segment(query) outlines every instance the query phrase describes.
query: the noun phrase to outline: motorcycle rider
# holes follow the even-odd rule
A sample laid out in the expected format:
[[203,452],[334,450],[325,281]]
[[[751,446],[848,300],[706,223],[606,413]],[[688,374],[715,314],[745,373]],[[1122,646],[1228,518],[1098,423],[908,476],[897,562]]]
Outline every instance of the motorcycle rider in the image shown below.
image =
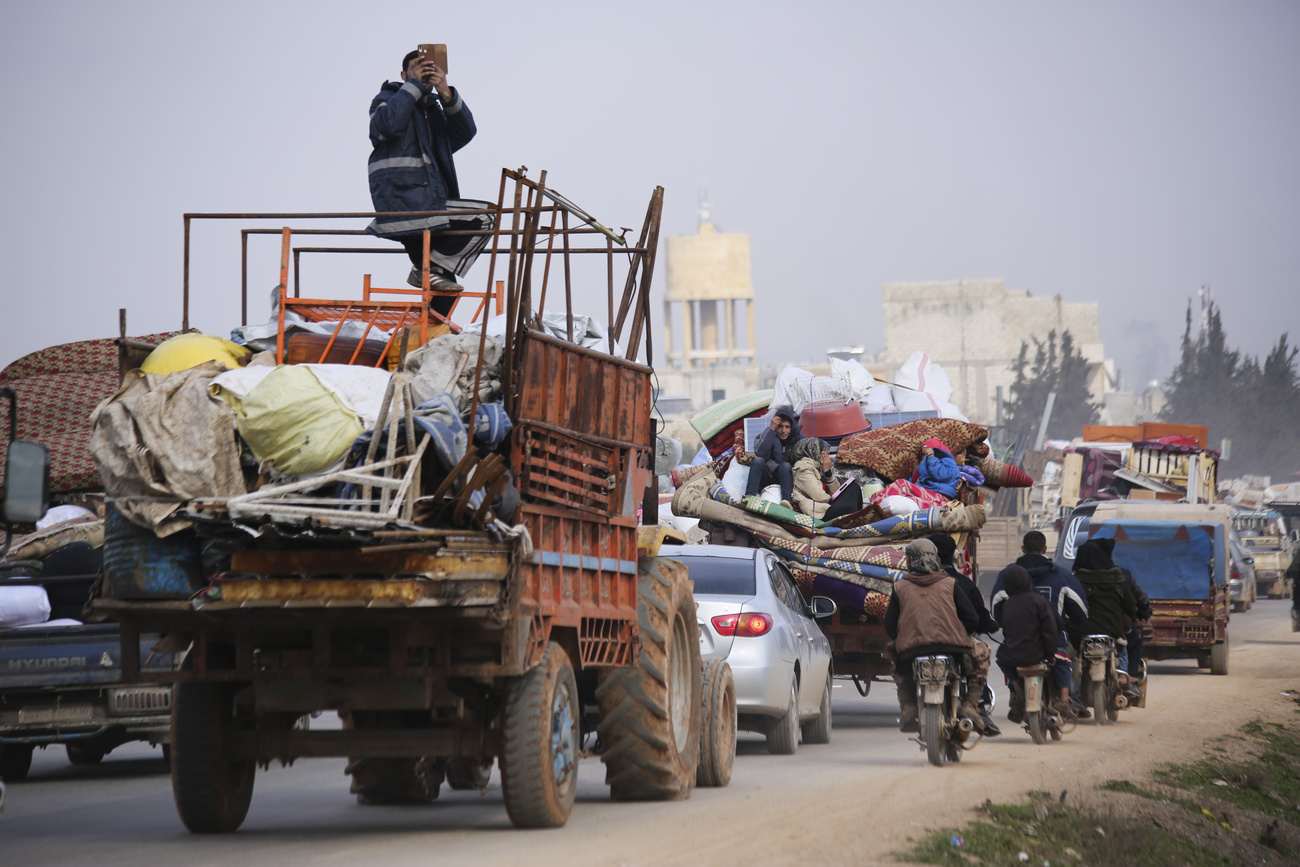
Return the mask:
[[997,653],[997,662],[1011,689],[1011,704],[1016,705],[1024,712],[1026,697],[1020,690],[1018,667],[1032,666],[1054,657],[1058,646],[1058,626],[1056,617],[1045,597],[1033,591],[1034,587],[1027,571],[1019,565],[1011,564],[998,575],[1007,595],[1001,610],[1003,642]]
[[[1100,538],[1095,540],[1104,550],[1112,565],[1121,570],[1135,599],[1137,614],[1126,636],[1127,645],[1121,655],[1121,668],[1131,672],[1130,665],[1140,666],[1143,656],[1144,644],[1141,623],[1150,620],[1153,612],[1149,597],[1142,589],[1129,569],[1114,563],[1114,550],[1117,541],[1113,538]],[[1140,694],[1136,687],[1130,687],[1130,698],[1139,698]]]
[[1136,601],[1121,571],[1113,565],[1104,548],[1094,539],[1079,546],[1074,563],[1074,573],[1084,587],[1088,601],[1088,618],[1081,628],[1071,624],[1067,627],[1073,647],[1077,651],[1083,638],[1092,634],[1104,634],[1118,640],[1123,638],[1128,629],[1124,619],[1136,620]]
[[1291,563],[1285,572],[1285,577],[1292,581],[1293,595],[1292,616],[1292,632],[1300,632],[1300,551],[1297,551]]
[[[1086,709],[1076,712],[1070,700],[1070,690],[1072,678],[1071,647],[1067,632],[1067,623],[1081,627],[1087,621],[1088,609],[1087,597],[1082,585],[1070,574],[1057,568],[1054,562],[1045,556],[1046,538],[1043,533],[1031,529],[1022,539],[1022,555],[1014,563],[1026,570],[1036,592],[1045,597],[1057,618],[1058,642],[1054,659],[1053,678],[1058,689],[1058,696],[1052,700],[1053,711],[1065,719],[1087,718],[1090,714]],[[1001,608],[1008,596],[1001,573],[992,588],[992,615],[995,620],[1001,621]],[[1017,706],[1014,692],[1009,701],[1008,718],[1013,723],[1023,723],[1023,705]]]
[[[916,657],[934,654],[944,654],[969,659],[972,649],[969,634],[979,626],[978,616],[970,601],[951,576],[941,570],[938,553],[934,543],[927,539],[917,539],[906,547],[907,573],[895,583],[884,620],[887,635],[894,641],[894,678],[897,684],[900,709],[900,731],[919,731],[919,710],[917,704],[917,690],[911,663]],[[960,715],[970,720],[975,730],[984,734],[978,703],[987,675],[987,668],[982,676],[973,672],[974,666],[972,662],[968,667],[968,690],[959,711]]]
[[[978,635],[985,634],[990,636],[999,630],[999,623],[990,616],[983,596],[974,580],[957,569],[955,565],[956,542],[950,533],[932,533],[927,538],[934,543],[939,555],[942,571],[953,577],[959,587],[966,595],[977,612],[979,624],[971,634],[972,656],[977,671],[982,671],[986,680],[990,662],[990,652],[988,646]],[[988,736],[994,737],[1002,733],[981,705],[980,716]]]

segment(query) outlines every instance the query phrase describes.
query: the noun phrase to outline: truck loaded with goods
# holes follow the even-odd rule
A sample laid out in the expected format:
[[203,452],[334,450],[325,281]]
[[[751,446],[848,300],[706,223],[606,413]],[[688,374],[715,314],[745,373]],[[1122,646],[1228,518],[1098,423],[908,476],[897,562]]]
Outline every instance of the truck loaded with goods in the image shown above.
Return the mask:
[[[744,485],[750,469],[736,458],[745,452],[743,417],[728,430],[722,405],[708,411],[708,426],[703,433],[713,461],[673,472],[672,514],[697,519],[711,543],[765,547],[780,556],[808,598],[816,595],[830,597],[839,605],[835,615],[818,621],[832,646],[834,675],[851,678],[864,696],[873,681],[890,678],[892,672],[883,620],[894,585],[906,569],[904,549],[911,540],[936,533],[949,534],[957,547],[953,566],[969,576],[979,576],[977,553],[979,532],[988,518],[984,499],[1000,488],[1030,485],[1033,481],[1021,471],[991,456],[985,428],[962,420],[935,417],[935,412],[865,414],[855,405],[857,423],[847,429],[818,429],[833,456],[835,488],[842,482],[862,487],[863,508],[826,521],[779,502],[779,494],[770,498],[745,496]],[[958,463],[962,477],[951,496],[920,490],[909,482],[918,466],[922,445],[939,439]],[[744,413],[764,426],[774,393],[770,391],[732,402],[731,414]],[[818,408],[810,405],[799,418],[815,417]],[[711,442],[706,433],[716,430],[724,436]],[[985,565],[998,570],[1007,563]]]
[[[195,833],[233,831],[246,816],[258,765],[310,756],[343,756],[360,803],[428,802],[442,786],[483,789],[496,762],[508,814],[516,827],[562,826],[573,808],[584,741],[597,733],[611,795],[620,800],[686,798],[695,786],[701,747],[716,766],[734,755],[734,727],[701,725],[716,712],[704,694],[695,608],[685,567],[655,556],[666,531],[640,522],[655,516],[649,303],[663,192],[656,188],[638,238],[616,234],[523,170],[503,171],[500,197],[485,234],[486,290],[459,294],[457,304],[477,304],[465,328],[429,310],[438,289],[378,289],[366,274],[360,300],[311,297],[297,287],[293,229],[278,230],[282,256],[271,324],[236,329],[245,346],[226,343],[218,359],[198,362],[165,343],[94,412],[92,450],[107,494],[103,581],[88,610],[121,626],[122,672],[127,683],[176,685],[171,709],[172,781],[180,818]],[[572,278],[587,272],[608,276],[609,329],[572,312]],[[310,718],[336,710],[342,729],[313,728]],[[570,270],[570,263],[602,257],[599,272]],[[151,659],[173,653],[179,665],[163,671]],[[718,775],[700,774],[700,785],[725,783]]]

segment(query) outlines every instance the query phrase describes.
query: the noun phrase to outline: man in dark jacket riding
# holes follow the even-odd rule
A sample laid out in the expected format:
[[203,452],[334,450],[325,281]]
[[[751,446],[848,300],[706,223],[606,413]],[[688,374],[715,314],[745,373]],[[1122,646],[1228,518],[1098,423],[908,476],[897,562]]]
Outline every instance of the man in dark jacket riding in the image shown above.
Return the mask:
[[[911,664],[915,658],[930,654],[947,654],[960,659],[971,655],[971,634],[979,625],[978,617],[972,604],[953,578],[941,570],[937,549],[929,539],[917,539],[906,547],[907,574],[896,582],[884,619],[886,633],[895,642],[894,665],[900,708],[900,730],[918,731],[917,689]],[[969,680],[969,688],[958,713],[970,720],[975,730],[985,733],[978,706],[983,680],[976,687],[973,675]]]
[[1021,566],[1012,563],[998,576],[1005,589],[1006,596],[1000,609],[1003,642],[997,653],[997,662],[1011,688],[1010,707],[1019,712],[1007,714],[1012,722],[1023,722],[1025,710],[1025,694],[1020,690],[1017,668],[1031,666],[1054,658],[1058,642],[1058,626],[1056,617],[1043,595],[1035,592],[1028,572]]
[[[1058,714],[1069,720],[1085,716],[1087,712],[1076,714],[1069,698],[1072,676],[1070,648],[1066,627],[1068,623],[1082,628],[1088,617],[1086,593],[1076,578],[1060,569],[1045,555],[1046,539],[1043,533],[1031,529],[1022,539],[1022,555],[1014,564],[1026,569],[1036,592],[1043,596],[1056,616],[1058,627],[1058,643],[1052,675],[1060,697],[1053,700],[1053,708]],[[1004,585],[1004,578],[1000,573],[992,589],[992,614],[995,620],[1001,620],[1001,608],[1008,595]],[[1007,718],[1014,722],[1021,722],[1016,718],[1022,711],[1011,701]]]
[[[461,199],[452,155],[475,137],[476,128],[472,114],[457,90],[447,84],[445,72],[414,50],[403,59],[403,82],[385,82],[371,104],[369,134],[373,149],[368,162],[369,182],[373,205],[378,212],[415,212],[457,210],[480,210],[493,207],[490,203]],[[449,314],[462,287],[455,276],[467,271],[486,244],[493,218],[486,214],[377,218],[366,228],[370,233],[402,243],[414,265],[406,282],[418,287],[423,285],[423,230],[430,230],[430,289],[443,293],[432,298],[429,308],[443,319]],[[473,236],[445,236],[447,229],[480,231]]]

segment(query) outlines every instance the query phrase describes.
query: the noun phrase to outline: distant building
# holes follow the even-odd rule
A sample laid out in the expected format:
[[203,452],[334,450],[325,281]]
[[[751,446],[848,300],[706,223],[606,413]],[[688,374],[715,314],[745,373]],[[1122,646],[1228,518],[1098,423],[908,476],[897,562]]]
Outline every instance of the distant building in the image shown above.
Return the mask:
[[[668,363],[657,369],[662,413],[666,406],[688,416],[721,400],[737,397],[760,388],[756,354],[754,318],[754,292],[751,282],[749,239],[747,234],[718,232],[710,219],[708,206],[702,204],[697,234],[666,239],[666,265],[667,285],[664,298],[664,354]],[[674,328],[678,313],[682,328]]]
[[1089,363],[1089,388],[1094,400],[1100,401],[1116,384],[1114,361],[1104,358],[1104,348],[1099,336],[1098,307],[1096,302],[1066,303],[1060,296],[1036,297],[1025,291],[1006,291],[1003,279],[989,279],[886,284],[883,290],[884,368],[891,379],[913,351],[920,350],[945,369],[955,391],[951,400],[974,422],[990,425],[998,422],[997,396],[1000,387],[1003,400],[1008,400],[1013,379],[1012,366],[1023,342],[1028,342],[1031,361],[1034,348],[1033,337],[1044,341],[1050,331],[1069,331],[1079,351]]

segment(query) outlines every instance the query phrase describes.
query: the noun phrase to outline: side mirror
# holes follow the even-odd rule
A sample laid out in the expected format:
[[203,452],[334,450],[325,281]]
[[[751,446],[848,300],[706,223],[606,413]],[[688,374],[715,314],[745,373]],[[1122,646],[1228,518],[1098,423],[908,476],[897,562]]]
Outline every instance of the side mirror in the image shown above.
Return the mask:
[[48,510],[50,459],[48,447],[37,443],[19,440],[9,443],[6,459],[3,505],[4,520],[9,523],[31,524],[43,517]]
[[1254,561],[1254,558],[1250,556],[1246,556],[1244,559],[1244,562],[1249,565],[1253,565]]
[[1290,530],[1290,532],[1288,535],[1291,541],[1294,543],[1300,544],[1300,529]]
[[812,616],[816,619],[823,619],[829,617],[834,614],[838,607],[836,603],[828,597],[820,596],[813,596],[810,602],[810,607],[812,612]]

